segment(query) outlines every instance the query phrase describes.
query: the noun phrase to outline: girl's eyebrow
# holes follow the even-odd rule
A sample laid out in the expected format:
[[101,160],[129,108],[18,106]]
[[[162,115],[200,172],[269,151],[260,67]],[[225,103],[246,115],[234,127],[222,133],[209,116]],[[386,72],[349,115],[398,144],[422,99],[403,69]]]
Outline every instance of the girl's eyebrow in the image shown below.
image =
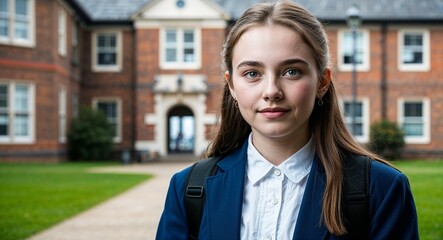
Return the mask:
[[238,63],[237,69],[241,68],[242,67],[260,67],[265,65],[262,62],[258,61],[244,61],[239,64]]
[[[280,66],[292,65],[293,64],[301,64],[305,65],[309,68],[310,67],[309,63],[302,59],[298,58],[293,58],[295,59],[290,59],[284,60],[279,63]],[[238,69],[242,67],[260,67],[264,66],[264,63],[259,61],[244,61],[237,65],[237,69]]]
[[309,68],[310,67],[309,63],[302,59],[296,58],[292,59],[288,59],[281,62],[280,63],[279,65],[283,66],[287,65],[296,64],[302,64]]

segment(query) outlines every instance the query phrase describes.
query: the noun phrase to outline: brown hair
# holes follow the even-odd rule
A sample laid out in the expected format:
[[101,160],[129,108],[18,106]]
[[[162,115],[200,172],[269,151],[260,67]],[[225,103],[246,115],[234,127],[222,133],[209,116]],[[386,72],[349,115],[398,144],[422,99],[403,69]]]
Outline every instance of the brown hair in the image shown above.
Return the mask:
[[[338,103],[334,85],[331,81],[327,91],[322,98],[323,106],[315,105],[309,120],[311,132],[316,140],[316,153],[326,173],[326,188],[323,196],[322,211],[322,218],[329,231],[336,235],[343,235],[347,233],[343,216],[342,203],[342,186],[343,180],[342,165],[343,153],[350,153],[368,156],[373,159],[384,162],[381,158],[368,151],[354,140],[348,131],[342,117]],[[243,33],[253,26],[271,24],[281,25],[292,29],[299,34],[304,42],[310,47],[316,63],[319,79],[324,76],[324,72],[329,66],[330,58],[327,37],[322,25],[313,15],[301,6],[289,1],[280,1],[273,3],[263,3],[255,5],[246,11],[233,26],[226,38],[222,54],[225,71],[229,72],[232,77],[232,65],[233,49]],[[227,82],[223,90],[222,102],[220,116],[221,120],[217,135],[207,150],[207,156],[224,156],[232,152],[245,141],[251,131],[251,127],[245,121],[236,107],[233,99],[230,94]]]

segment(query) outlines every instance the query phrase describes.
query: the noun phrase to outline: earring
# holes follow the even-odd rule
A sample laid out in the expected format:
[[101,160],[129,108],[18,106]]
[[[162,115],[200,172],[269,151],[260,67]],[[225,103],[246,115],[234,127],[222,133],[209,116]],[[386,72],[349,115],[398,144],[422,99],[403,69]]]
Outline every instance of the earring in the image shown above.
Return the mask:
[[235,108],[238,108],[238,101],[236,100],[234,100],[234,104]]
[[317,101],[317,105],[319,106],[323,106],[323,102],[321,98],[320,97]]

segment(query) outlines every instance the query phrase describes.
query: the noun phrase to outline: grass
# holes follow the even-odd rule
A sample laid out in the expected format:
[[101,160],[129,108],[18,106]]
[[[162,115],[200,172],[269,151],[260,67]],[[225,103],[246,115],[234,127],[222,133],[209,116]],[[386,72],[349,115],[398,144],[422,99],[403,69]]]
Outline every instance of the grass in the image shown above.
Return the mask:
[[[61,164],[0,164],[0,240],[11,240],[24,239],[65,219],[89,208],[147,179],[149,175],[115,174],[99,174],[86,172],[91,167],[101,166],[105,164],[77,163],[65,163]],[[420,236],[422,240],[438,240],[443,239],[443,161],[396,161],[392,163],[408,176],[414,196],[418,212]]]
[[24,239],[63,220],[87,209],[149,178],[149,175],[133,174],[100,174],[86,172],[91,167],[103,166],[110,164],[84,163],[38,164],[10,164],[0,163],[0,240],[11,240]]
[[408,176],[416,204],[418,214],[420,238],[423,240],[439,240],[443,239],[443,161],[399,161],[393,162],[398,168]]

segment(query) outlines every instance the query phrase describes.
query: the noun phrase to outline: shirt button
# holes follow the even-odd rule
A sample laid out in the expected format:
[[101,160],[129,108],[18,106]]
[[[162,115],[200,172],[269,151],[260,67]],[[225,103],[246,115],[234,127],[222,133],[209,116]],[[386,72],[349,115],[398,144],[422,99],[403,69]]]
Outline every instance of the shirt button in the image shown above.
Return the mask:
[[272,202],[273,205],[277,205],[279,201],[277,198],[274,198]]
[[281,171],[278,169],[276,169],[275,168],[274,173],[276,176],[280,176],[281,175]]
[[269,235],[267,235],[266,238],[268,240],[272,240],[272,237]]

